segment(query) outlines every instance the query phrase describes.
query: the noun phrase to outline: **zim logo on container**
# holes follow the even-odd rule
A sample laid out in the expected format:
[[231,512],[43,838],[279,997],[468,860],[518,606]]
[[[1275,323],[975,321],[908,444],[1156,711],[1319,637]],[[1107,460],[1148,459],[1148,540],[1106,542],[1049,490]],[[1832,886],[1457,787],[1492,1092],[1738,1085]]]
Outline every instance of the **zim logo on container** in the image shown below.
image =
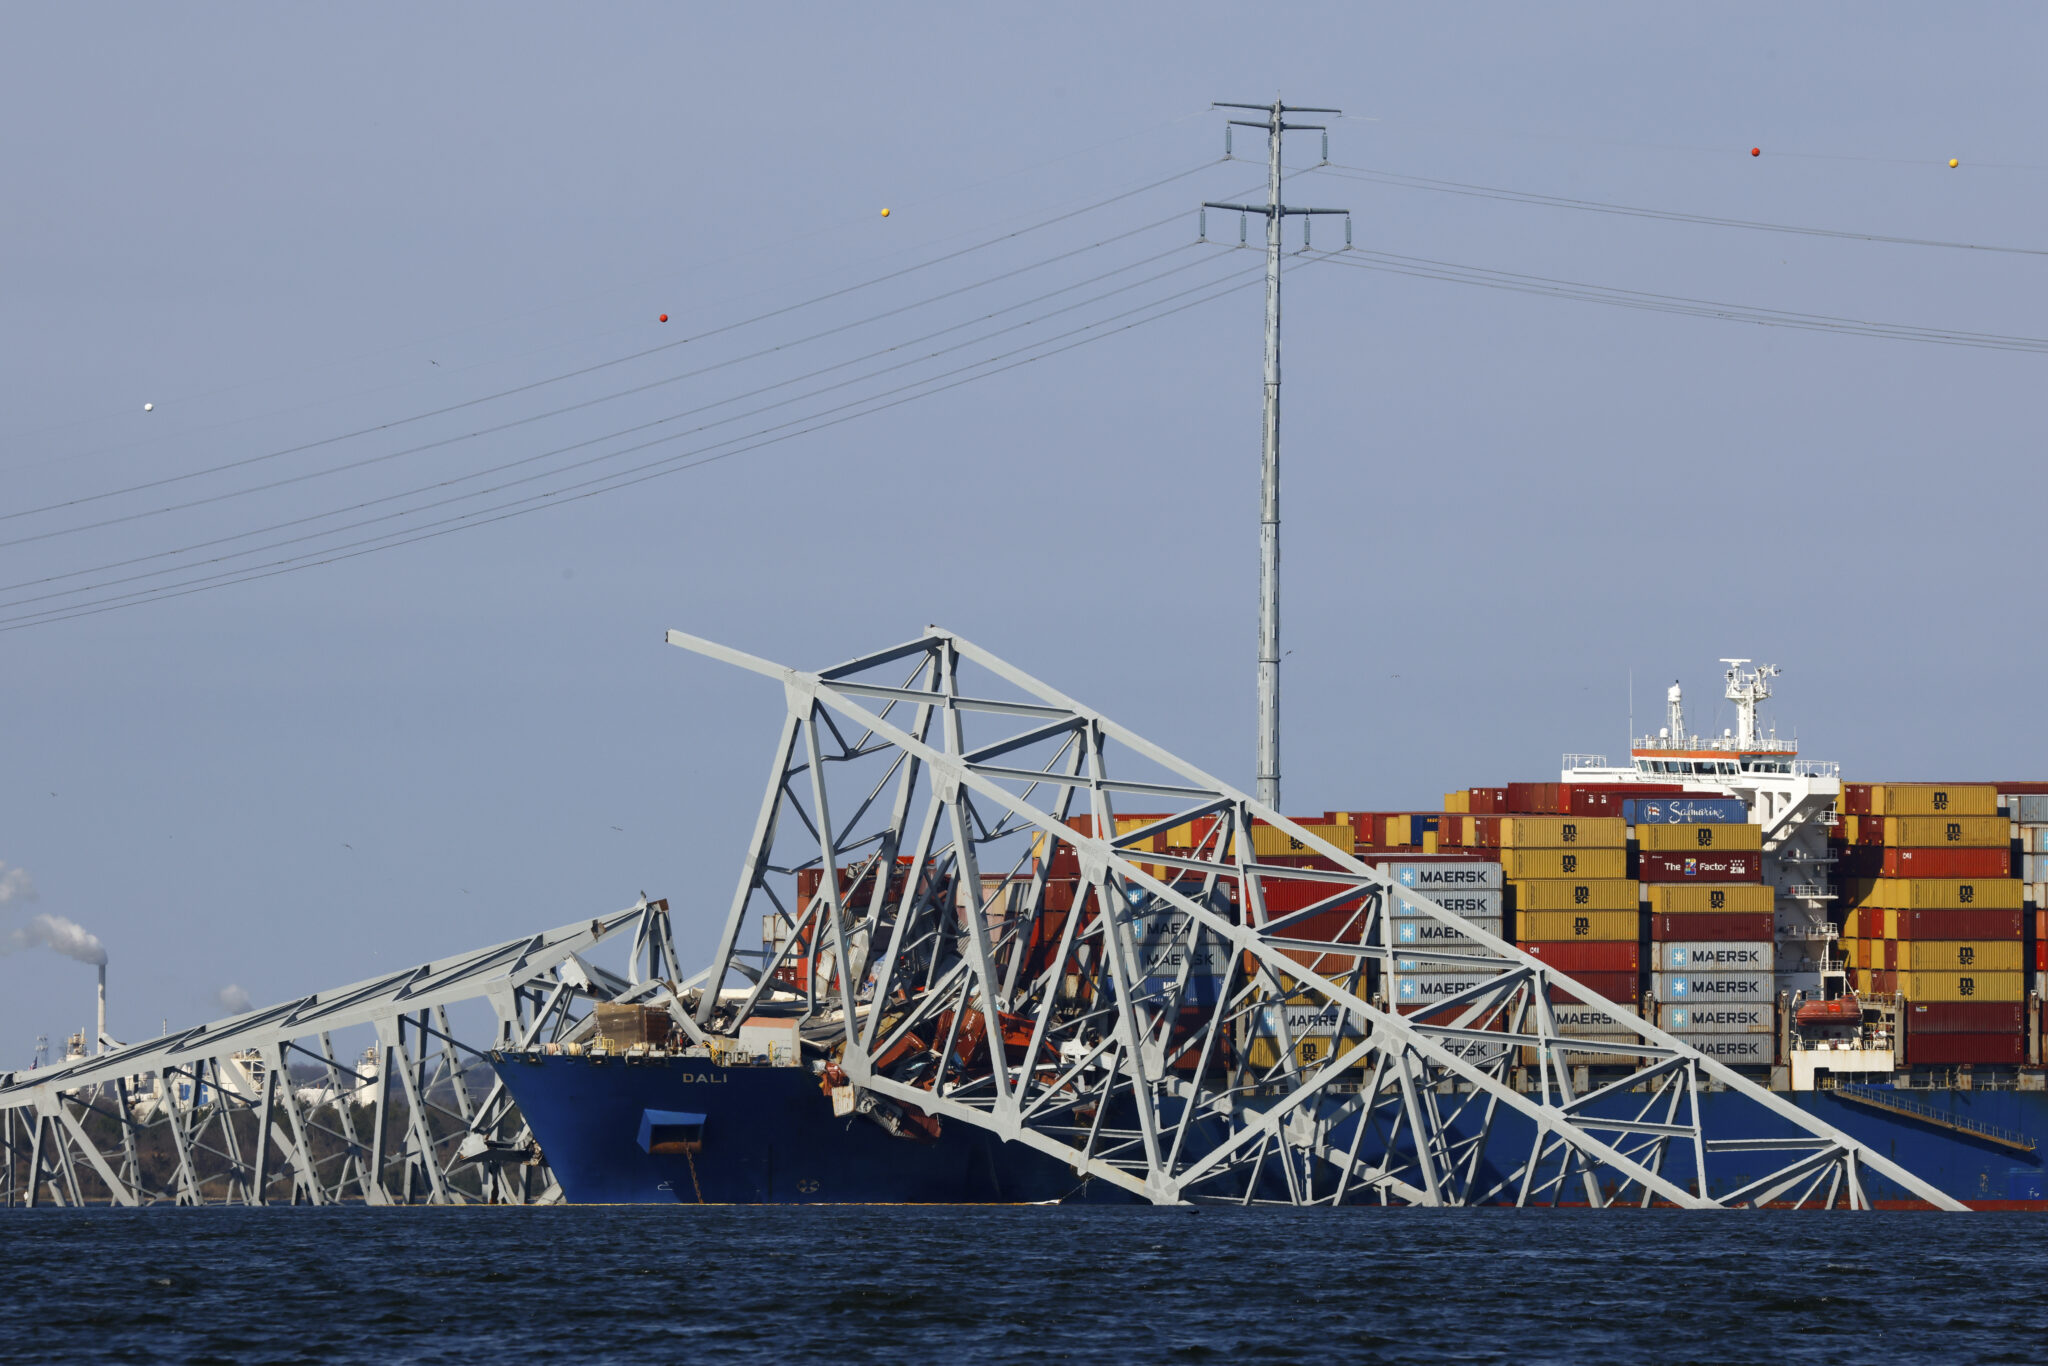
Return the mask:
[[1960,903],[1967,904],[1974,902],[1974,884],[1963,883],[1958,886],[1958,898]]
[[1575,854],[1567,853],[1561,856],[1562,871],[1567,875],[1576,873],[1578,861]]
[[1560,828],[1561,842],[1569,844],[1576,843],[1578,832],[1576,824],[1571,822],[1562,823]]
[[1709,900],[1711,908],[1718,910],[1724,908],[1726,903],[1726,892],[1717,889],[1710,891]]

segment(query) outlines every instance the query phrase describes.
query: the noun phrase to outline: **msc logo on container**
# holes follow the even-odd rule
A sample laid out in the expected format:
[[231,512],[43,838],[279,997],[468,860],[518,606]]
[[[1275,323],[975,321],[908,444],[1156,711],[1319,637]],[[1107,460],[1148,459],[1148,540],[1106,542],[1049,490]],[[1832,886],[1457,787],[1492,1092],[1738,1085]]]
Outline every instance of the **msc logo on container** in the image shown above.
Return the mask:
[[1945,825],[1947,842],[1959,842],[1962,837],[1962,828],[1960,822],[1950,822]]
[[1573,927],[1574,935],[1580,937],[1587,936],[1590,932],[1590,922],[1588,916],[1579,916],[1574,918]]
[[1967,944],[1959,946],[1958,953],[1958,967],[1970,967],[1974,961],[1974,947]]
[[1726,899],[1726,892],[1717,889],[1710,891],[1709,900],[1711,908],[1718,910],[1725,907]]
[[1586,905],[1590,900],[1590,888],[1582,883],[1573,887],[1573,900],[1575,905]]
[[1966,997],[1973,996],[1975,987],[1974,978],[1970,976],[1963,976],[1959,979],[1958,990],[1960,995]]
[[1936,811],[1945,811],[1949,805],[1949,794],[1944,791],[1935,791],[1932,795],[1932,805]]
[[1566,853],[1561,856],[1561,867],[1564,874],[1568,875],[1576,873],[1578,863],[1576,854]]
[[1968,904],[1974,901],[1974,884],[1963,883],[1958,886],[1958,898],[1961,903]]
[[1560,828],[1561,843],[1569,844],[1576,843],[1578,832],[1575,822],[1564,822]]
[[1700,825],[1697,829],[1696,839],[1699,847],[1712,847],[1714,835],[1712,826],[1707,825]]

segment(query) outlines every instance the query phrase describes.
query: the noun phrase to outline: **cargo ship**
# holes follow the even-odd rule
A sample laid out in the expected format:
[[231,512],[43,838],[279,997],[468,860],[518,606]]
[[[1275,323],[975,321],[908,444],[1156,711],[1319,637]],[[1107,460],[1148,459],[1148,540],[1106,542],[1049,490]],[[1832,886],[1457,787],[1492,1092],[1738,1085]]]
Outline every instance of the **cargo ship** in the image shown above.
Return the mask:
[[[1687,1043],[1973,1208],[2048,1209],[2039,1141],[2048,1130],[2048,1060],[2043,1057],[2044,912],[2048,899],[2048,783],[1843,783],[1836,764],[1809,760],[1759,721],[1777,669],[1728,658],[1724,678],[1737,723],[1716,737],[1688,730],[1681,687],[1668,690],[1665,725],[1632,741],[1627,764],[1567,753],[1558,780],[1458,789],[1431,812],[1326,812],[1298,823],[1347,840],[1355,857]],[[602,1006],[567,1040],[493,1055],[566,1199],[579,1203],[972,1203],[1134,1199],[1130,1191],[1083,1179],[1055,1155],[849,1087],[812,1023],[763,1013],[726,1038],[689,1042],[682,1009]],[[1392,957],[1363,981],[1381,1009],[1424,1013],[1472,980],[1429,960]],[[1772,1169],[1743,1151],[1747,1119],[1736,1095],[1708,1090],[1698,1103],[1725,1143],[1706,1162],[1716,1185],[1738,1186]],[[1626,1059],[1585,1051],[1575,1069],[1581,1092],[1626,1072]],[[1869,1197],[1877,1205],[1918,1205],[1910,1193],[1871,1175]],[[734,995],[755,1003],[811,984],[779,979]],[[1437,922],[1389,920],[1390,943],[1410,944]],[[1511,1114],[1487,1121],[1509,1150],[1523,1121]],[[1305,1020],[1289,1034],[1314,1055],[1316,1021]],[[1579,1030],[1591,1050],[1605,1037],[1595,1011]],[[1159,816],[1118,815],[1117,830],[1152,828]],[[1166,833],[1143,847],[1175,852]],[[1248,1187],[1245,1199],[1288,1195]],[[767,942],[761,963],[785,962]],[[1339,1121],[1330,1141],[1351,1142]]]

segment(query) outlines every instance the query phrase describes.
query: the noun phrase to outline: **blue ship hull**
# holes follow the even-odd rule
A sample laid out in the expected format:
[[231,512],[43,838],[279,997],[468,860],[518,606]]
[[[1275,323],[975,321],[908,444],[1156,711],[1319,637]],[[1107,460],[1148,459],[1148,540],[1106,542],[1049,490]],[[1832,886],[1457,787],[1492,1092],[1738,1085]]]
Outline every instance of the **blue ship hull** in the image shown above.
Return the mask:
[[[510,1055],[495,1063],[571,1203],[1018,1203],[1057,1200],[1125,1200],[1128,1196],[1100,1182],[1086,1182],[1062,1161],[963,1124],[946,1123],[934,1142],[896,1137],[865,1117],[834,1117],[830,1101],[807,1068],[719,1067],[701,1058],[638,1059]],[[1949,1121],[1896,1114],[1821,1092],[1781,1094],[1781,1098],[1854,1137],[1954,1197],[1979,1208],[2048,1208],[2042,1157],[1949,1125],[2004,1131],[2034,1141],[2048,1131],[2048,1092],[1923,1090],[1899,1093],[1912,1104],[1934,1108]],[[1703,1098],[1709,1130],[1718,1138],[1761,1138],[1793,1132],[1739,1096],[1717,1091]],[[1715,1190],[1727,1191],[1786,1163],[1788,1153],[1711,1155],[1710,1176]],[[703,1116],[695,1152],[648,1151],[646,1121],[649,1113]],[[1525,1121],[1498,1115],[1490,1147],[1497,1156],[1527,1151],[1532,1132]],[[1866,1192],[1880,1205],[1914,1205],[1912,1196],[1871,1172],[1864,1174]],[[1692,1182],[1690,1163],[1673,1153],[1663,1173],[1684,1186]],[[1482,1172],[1477,1190],[1505,1181],[1504,1171]],[[1563,1203],[1583,1202],[1583,1189],[1574,1185],[1558,1193]],[[1261,1190],[1256,1196],[1284,1199],[1284,1189]]]

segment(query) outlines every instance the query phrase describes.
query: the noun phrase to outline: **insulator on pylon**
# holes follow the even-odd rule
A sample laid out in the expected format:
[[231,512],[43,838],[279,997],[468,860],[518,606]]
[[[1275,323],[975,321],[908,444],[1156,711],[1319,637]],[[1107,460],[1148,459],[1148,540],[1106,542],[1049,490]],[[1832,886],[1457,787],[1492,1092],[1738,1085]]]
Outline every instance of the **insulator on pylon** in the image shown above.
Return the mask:
[[1206,241],[1206,207],[1198,211],[1199,232],[1198,234],[1199,240]]
[[1241,213],[1240,218],[1240,246],[1246,245],[1248,241],[1248,216]]

